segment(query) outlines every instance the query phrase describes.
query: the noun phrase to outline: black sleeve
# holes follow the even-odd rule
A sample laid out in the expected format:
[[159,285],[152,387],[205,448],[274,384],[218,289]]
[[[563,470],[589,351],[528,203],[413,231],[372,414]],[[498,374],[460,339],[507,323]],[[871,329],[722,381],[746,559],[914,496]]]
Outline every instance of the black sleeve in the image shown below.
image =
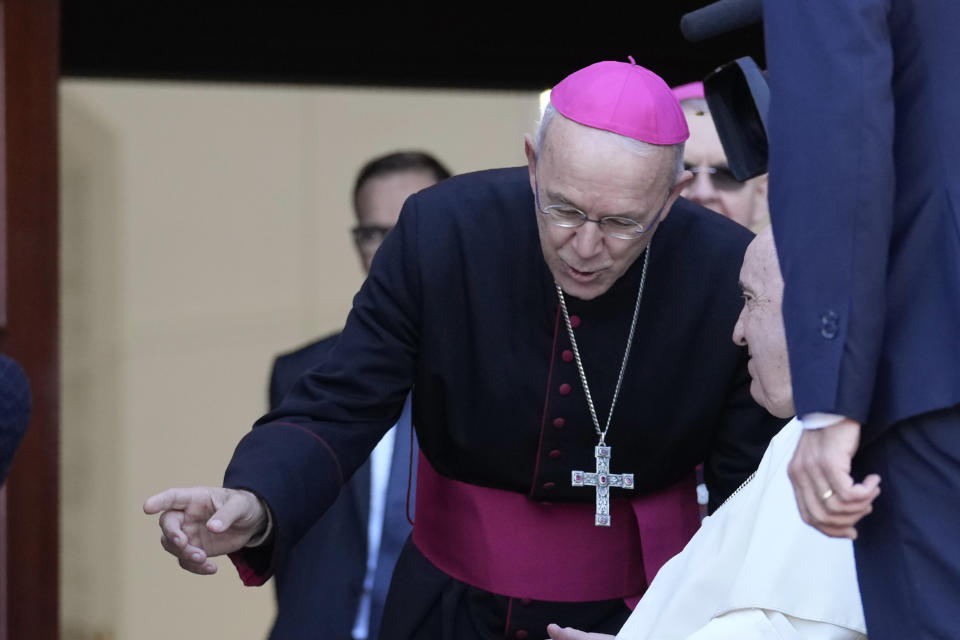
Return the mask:
[[413,382],[419,343],[420,311],[420,286],[415,195],[405,205],[396,228],[389,234],[376,256],[369,276],[358,293],[339,340],[322,363],[300,377],[276,408],[259,420],[238,445],[225,474],[224,487],[249,489],[264,499],[275,517],[271,568],[282,565],[284,556],[335,500],[342,486],[367,457],[383,435],[397,421]]

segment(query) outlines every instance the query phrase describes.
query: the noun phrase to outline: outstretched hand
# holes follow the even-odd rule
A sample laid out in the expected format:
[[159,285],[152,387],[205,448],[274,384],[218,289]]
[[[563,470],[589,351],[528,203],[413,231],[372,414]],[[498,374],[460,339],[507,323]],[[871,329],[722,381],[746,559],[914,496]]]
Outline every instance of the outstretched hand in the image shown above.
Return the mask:
[[788,474],[793,484],[800,513],[804,521],[829,536],[855,539],[857,535],[854,525],[872,510],[872,502],[879,494],[880,477],[876,474],[869,475],[860,483],[856,483],[850,474],[852,458],[858,448],[861,428],[859,423],[847,418],[835,424],[821,429],[808,429],[803,432],[788,468]]
[[161,545],[168,552],[178,558],[180,566],[187,571],[202,575],[208,575],[216,572],[218,566],[209,558],[239,550],[264,529],[267,522],[267,514],[259,499],[250,491],[210,487],[192,487],[194,488],[169,489],[147,499],[143,506],[144,512],[149,515],[160,513],[159,524],[162,532]]
[[614,640],[615,637],[610,635],[597,633],[589,633],[574,629],[569,627],[563,628],[556,624],[549,624],[547,628],[550,640]]

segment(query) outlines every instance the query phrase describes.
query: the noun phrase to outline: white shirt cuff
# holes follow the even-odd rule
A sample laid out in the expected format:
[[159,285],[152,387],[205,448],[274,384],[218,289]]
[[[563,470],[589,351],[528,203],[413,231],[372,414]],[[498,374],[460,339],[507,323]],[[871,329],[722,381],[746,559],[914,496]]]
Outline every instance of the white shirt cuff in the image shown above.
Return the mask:
[[831,426],[841,421],[846,419],[845,416],[830,413],[814,412],[805,415],[800,418],[804,429],[820,429]]

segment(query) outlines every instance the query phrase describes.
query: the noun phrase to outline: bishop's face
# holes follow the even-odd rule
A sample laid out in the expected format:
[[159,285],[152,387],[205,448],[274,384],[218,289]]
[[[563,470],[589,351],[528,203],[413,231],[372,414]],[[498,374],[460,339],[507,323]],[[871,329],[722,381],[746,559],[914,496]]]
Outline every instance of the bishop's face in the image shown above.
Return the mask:
[[538,158],[531,137],[525,139],[531,188],[539,191],[540,206],[567,205],[583,211],[592,221],[609,216],[630,218],[651,228],[639,237],[628,240],[609,236],[600,229],[600,225],[589,222],[574,228],[556,226],[548,215],[536,210],[541,247],[550,272],[565,292],[580,299],[589,300],[602,295],[624,274],[645,249],[658,226],[679,194],[683,184],[675,182],[674,150],[668,147],[653,147],[645,157],[624,146],[615,138],[597,130],[583,126],[557,115],[550,124]]

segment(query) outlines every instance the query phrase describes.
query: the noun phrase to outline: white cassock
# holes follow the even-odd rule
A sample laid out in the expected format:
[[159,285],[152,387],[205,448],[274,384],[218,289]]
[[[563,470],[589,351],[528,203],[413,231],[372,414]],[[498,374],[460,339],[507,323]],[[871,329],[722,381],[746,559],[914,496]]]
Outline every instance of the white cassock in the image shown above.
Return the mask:
[[754,477],[708,519],[683,550],[663,566],[618,636],[619,640],[807,640],[855,640],[867,637],[856,574],[851,540],[827,537],[801,521],[786,469],[803,429],[800,421],[795,418],[772,440]]

